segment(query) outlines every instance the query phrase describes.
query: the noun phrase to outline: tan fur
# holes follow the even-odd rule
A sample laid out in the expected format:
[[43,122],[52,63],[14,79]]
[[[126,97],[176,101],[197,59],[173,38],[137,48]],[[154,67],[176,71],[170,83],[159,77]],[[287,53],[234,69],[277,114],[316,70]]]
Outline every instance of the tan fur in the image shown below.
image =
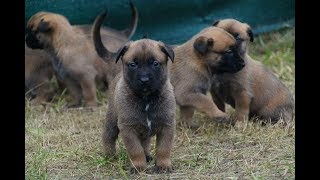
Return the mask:
[[[33,88],[36,89],[33,93],[36,97],[34,100],[34,104],[38,104],[44,102],[49,101],[56,92],[50,83],[45,83],[46,85],[36,88],[37,84],[42,84],[44,78],[46,82],[48,82],[54,76],[54,72],[50,56],[44,50],[38,49],[32,49],[25,46],[25,84],[28,90]],[[102,39],[104,43],[110,50],[115,52],[129,40],[125,36],[117,31],[110,28],[104,27],[101,30]],[[91,42],[92,40],[92,36],[91,31],[92,25],[74,25],[75,28],[79,28],[79,31],[83,32]],[[108,84],[98,84],[99,89],[105,89],[104,85]],[[61,87],[61,82],[59,88],[60,89],[64,88],[64,86]],[[33,81],[31,85],[30,81]],[[39,93],[39,97],[37,97]]]
[[249,28],[250,29],[251,29],[249,25],[246,23],[242,23],[234,19],[222,19],[224,20],[220,20],[216,26],[217,27],[221,28],[225,30],[233,35],[237,34],[244,40],[248,42],[250,39],[247,32]]
[[[235,44],[235,39],[228,33],[218,28],[210,27],[201,31],[185,43],[175,47],[174,50],[176,56],[175,63],[169,65],[170,67],[170,74],[171,82],[174,87],[175,94],[177,103],[180,107],[181,115],[181,122],[186,124],[187,126],[198,127],[197,124],[191,120],[195,110],[206,113],[209,118],[222,121],[227,121],[228,115],[220,110],[210,97],[206,95],[210,88],[212,79],[210,71],[207,64],[204,59],[195,52],[193,45],[196,39],[203,35],[215,39],[214,50],[219,52],[225,50],[231,45]],[[218,63],[219,60],[219,54],[213,54],[214,58]],[[213,60],[212,63],[216,63]]]
[[33,50],[25,46],[25,79],[26,97],[31,97],[28,95],[35,96],[35,97],[31,102],[32,104],[37,105],[44,102],[50,101],[53,97],[55,90],[50,81],[54,74],[54,71],[50,60],[49,57],[44,51],[40,50]]
[[[53,67],[49,56],[44,50],[36,49],[31,49],[26,46],[25,49],[25,72],[26,70],[25,84],[27,89],[35,89],[34,85],[42,83],[42,79],[49,80],[53,75]],[[130,2],[132,13],[132,21],[130,27],[124,30],[120,31],[111,28],[105,27],[101,27],[101,32],[102,40],[107,47],[113,52],[115,52],[129,40],[135,32],[138,20],[138,12],[135,6]],[[47,101],[51,97],[45,97],[50,94],[50,96],[55,93],[52,88],[47,88],[47,86],[52,86],[51,84],[45,83],[46,84],[44,88],[36,88],[36,91],[34,91],[34,95],[40,94],[40,97],[35,99],[40,102]],[[78,32],[85,35],[92,44],[92,32],[91,34],[92,25],[73,25],[74,32]],[[108,85],[107,82],[98,81],[97,87],[102,90],[104,90],[106,85]],[[108,74],[113,74],[114,68],[112,68],[108,67],[105,71],[112,71]],[[60,87],[63,83],[59,81],[60,89],[65,87]],[[45,14],[43,11],[39,16]],[[34,83],[29,84],[31,80]],[[37,68],[41,66],[41,69]],[[49,91],[50,93],[46,92]]]
[[[153,95],[149,96],[147,91],[144,96],[137,96],[127,83],[127,74],[128,70],[124,68],[115,78],[112,82],[108,94],[109,99],[108,104],[106,123],[103,135],[103,141],[106,154],[110,156],[114,155],[116,151],[115,144],[119,133],[123,141],[130,158],[133,165],[133,170],[143,171],[146,167],[146,162],[151,160],[150,151],[150,140],[151,136],[156,135],[156,169],[162,171],[171,171],[172,167],[170,157],[171,150],[173,145],[175,129],[175,101],[173,88],[167,76],[168,71],[164,70],[161,76],[166,77],[165,82],[160,91],[156,100]],[[128,49],[122,57],[123,68],[135,59],[140,63],[144,62],[151,57],[158,60],[166,70],[167,56],[159,48],[164,44],[152,40],[145,39],[131,42],[127,45]],[[148,119],[150,122],[150,127],[148,124]],[[159,81],[157,78],[153,81]]]
[[[215,75],[212,91],[212,94],[216,102],[220,100],[219,104],[226,102],[232,105],[235,109],[235,121],[241,121],[246,118],[257,116],[268,121],[270,118],[272,122],[277,122],[281,116],[286,121],[293,120],[294,102],[293,97],[288,88],[269,70],[261,63],[251,58],[248,54],[247,47],[250,39],[247,33],[247,29],[250,28],[247,24],[234,20],[226,19],[228,20],[222,20],[215,25],[222,28],[231,33],[238,33],[243,41],[241,41],[241,45],[245,50],[242,55],[247,65],[240,71],[234,74]],[[224,104],[221,108],[224,109]]]
[[94,49],[92,42],[80,28],[71,26],[66,18],[61,15],[47,12],[40,12],[31,17],[28,23],[28,28],[35,30],[41,21],[42,20],[49,23],[53,30],[48,33],[39,33],[40,41],[48,46],[44,50],[50,54],[53,58],[53,65],[58,75],[58,79],[64,82],[74,99],[74,101],[68,106],[76,106],[80,105],[82,96],[83,96],[87,106],[96,106],[96,86],[95,81],[106,81],[106,69],[108,69],[107,65],[98,57]]
[[[243,23],[238,21],[234,19],[224,19],[216,22],[217,23],[216,27],[222,28],[231,34],[235,37],[240,38],[243,40],[241,44],[241,53],[244,53],[248,51],[248,49],[250,41],[253,42],[253,36],[251,28],[247,23]],[[251,37],[247,34],[250,32],[251,33]]]

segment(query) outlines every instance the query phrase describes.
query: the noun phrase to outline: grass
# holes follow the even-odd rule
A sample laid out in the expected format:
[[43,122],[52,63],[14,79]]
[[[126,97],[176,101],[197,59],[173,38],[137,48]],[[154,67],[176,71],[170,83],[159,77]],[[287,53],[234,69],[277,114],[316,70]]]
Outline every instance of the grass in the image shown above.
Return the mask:
[[[58,101],[48,108],[31,106],[27,101],[25,108],[25,179],[233,179],[295,179],[295,126],[294,122],[284,127],[279,124],[262,126],[258,123],[247,122],[237,129],[211,122],[201,113],[196,113],[195,118],[202,126],[197,130],[192,130],[177,126],[176,136],[172,156],[172,160],[175,171],[170,174],[149,174],[143,173],[135,175],[129,173],[130,161],[120,139],[118,142],[117,153],[115,158],[106,158],[103,154],[101,139],[102,125],[105,118],[106,108],[106,103],[92,111],[86,110],[71,110],[63,111],[59,110],[65,100],[63,95],[58,97]],[[290,88],[294,94],[294,64],[295,58],[294,53],[295,33],[293,28],[258,36],[250,48],[250,55],[255,59],[261,61],[276,73]],[[154,155],[155,138],[152,142],[152,154]],[[100,93],[99,98],[103,103],[105,96]],[[147,166],[152,168],[153,161]]]

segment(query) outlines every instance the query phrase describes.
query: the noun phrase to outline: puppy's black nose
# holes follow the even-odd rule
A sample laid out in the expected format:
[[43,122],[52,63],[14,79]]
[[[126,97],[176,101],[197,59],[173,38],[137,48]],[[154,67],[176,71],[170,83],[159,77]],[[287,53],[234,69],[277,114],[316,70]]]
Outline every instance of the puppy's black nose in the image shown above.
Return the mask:
[[141,76],[143,77],[139,77],[141,78],[139,79],[141,83],[145,83],[149,81],[149,77],[145,76]]

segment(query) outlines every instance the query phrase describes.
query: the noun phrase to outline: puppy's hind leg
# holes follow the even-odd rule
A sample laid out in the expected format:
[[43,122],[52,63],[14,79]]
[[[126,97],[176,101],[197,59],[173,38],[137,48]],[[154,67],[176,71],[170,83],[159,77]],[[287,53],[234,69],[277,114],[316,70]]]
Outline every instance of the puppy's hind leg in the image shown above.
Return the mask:
[[193,121],[192,117],[193,117],[195,109],[193,107],[189,106],[180,106],[180,119],[181,119],[180,123],[183,125],[187,126],[189,128],[195,129],[199,128],[199,125]]
[[226,123],[230,121],[230,120],[227,114],[221,111],[213,101],[207,96],[203,94],[199,93],[189,93],[191,94],[175,96],[179,105],[184,106],[190,106],[194,107],[198,111],[206,113],[207,116],[211,119],[215,120],[219,122],[224,122]]
[[[238,122],[245,122],[243,121],[248,120],[249,116],[250,109],[251,97],[245,92],[247,91],[243,91],[238,94],[237,93],[237,98],[233,98],[235,99],[235,122],[237,126],[239,126],[240,124]],[[238,123],[238,125],[237,124]]]
[[286,124],[292,121],[293,121],[294,117],[294,108],[292,105],[289,105],[285,106],[277,107],[276,110],[269,110],[269,111],[264,109],[263,111],[259,112],[259,114],[264,121],[269,122],[272,124],[274,124],[281,120]]
[[66,79],[64,82],[72,98],[72,101],[67,104],[67,108],[75,108],[81,106],[81,102],[82,98],[81,88],[77,83],[70,79]]
[[86,106],[91,107],[96,107],[97,105],[96,93],[96,89],[95,78],[91,76],[85,76],[80,80],[80,84],[82,89],[82,94],[84,98],[86,105]]
[[36,96],[31,102],[31,104],[35,105],[39,105],[39,104],[48,102],[49,101],[53,98],[55,92],[54,89],[48,80],[47,81],[43,81],[43,85],[42,83],[35,91],[36,91]]
[[282,110],[281,117],[283,118],[284,122],[288,123],[294,121],[294,112],[295,114],[294,109],[294,107],[293,106],[291,107],[285,108]]

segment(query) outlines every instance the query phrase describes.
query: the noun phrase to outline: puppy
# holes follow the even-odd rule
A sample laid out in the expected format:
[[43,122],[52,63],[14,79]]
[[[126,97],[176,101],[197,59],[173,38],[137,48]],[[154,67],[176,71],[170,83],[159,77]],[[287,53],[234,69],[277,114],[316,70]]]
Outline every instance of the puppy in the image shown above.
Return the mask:
[[25,85],[26,96],[31,98],[31,104],[37,105],[43,102],[50,101],[53,97],[55,92],[54,88],[50,82],[51,79],[54,75],[54,71],[51,62],[50,57],[44,52],[40,50],[33,50],[25,46]]
[[[174,47],[174,51],[176,56],[174,64],[170,64],[171,82],[174,87],[175,95],[177,104],[180,106],[180,111],[181,123],[193,128],[197,128],[198,126],[192,119],[195,110],[206,113],[209,118],[221,122],[229,122],[229,117],[226,113],[222,112],[207,94],[211,88],[212,74],[227,72],[234,73],[240,70],[244,65],[242,58],[239,57],[237,53],[238,49],[236,45],[236,40],[232,35],[219,28],[214,27],[210,27],[201,31],[183,44]],[[230,63],[234,61],[237,63]]]
[[75,107],[81,105],[81,100],[83,96],[87,106],[96,106],[96,86],[95,81],[104,81],[107,79],[105,70],[107,66],[97,55],[90,40],[89,41],[85,34],[78,29],[73,27],[64,16],[58,14],[47,12],[38,12],[29,19],[27,26],[28,32],[26,38],[26,42],[28,46],[34,49],[43,49],[53,57],[53,66],[56,72],[57,78],[64,82],[74,99],[74,101],[68,105],[71,107]]
[[[44,81],[48,82],[53,76],[53,68],[52,64],[50,60],[50,56],[43,50],[39,49],[31,49],[26,46],[25,49],[25,84],[27,91],[31,90],[32,95],[36,97],[33,102],[36,104],[50,100],[52,95],[56,93],[53,89],[51,83],[43,83]],[[138,12],[136,8],[131,1],[129,1],[132,12],[132,20],[130,25],[127,29],[120,31],[110,28],[106,27],[102,27],[101,30],[102,39],[104,43],[110,50],[115,52],[121,47],[132,37],[135,32],[137,26],[138,20]],[[91,25],[73,25],[74,29],[79,31],[85,34],[90,41],[92,41]],[[99,85],[97,86],[102,88],[100,89],[104,89],[108,86],[107,82],[97,84]],[[62,82],[58,81],[59,83],[59,89],[63,88]],[[39,84],[46,84],[38,88]],[[37,97],[39,93],[39,99]]]
[[146,162],[151,160],[150,151],[150,138],[156,134],[156,156],[155,167],[159,172],[172,170],[170,154],[173,145],[175,130],[175,99],[172,85],[170,83],[167,65],[168,58],[173,62],[174,58],[174,54],[173,50],[161,42],[157,42],[149,39],[144,39],[128,43],[115,54],[113,55],[116,63],[120,58],[122,61],[122,70],[115,78],[112,82],[110,87],[106,122],[103,135],[103,141],[106,154],[110,156],[114,155],[116,151],[115,145],[119,132],[133,165],[132,171],[143,171],[146,167]]
[[76,107],[81,105],[81,100],[83,96],[87,106],[97,106],[96,97],[96,86],[95,81],[104,79],[103,63],[96,54],[90,42],[85,35],[72,27],[67,19],[63,16],[58,14],[47,12],[38,12],[30,18],[27,24],[27,33],[26,40],[27,46],[33,49],[43,49],[50,54],[53,59],[53,67],[57,74],[57,78],[64,82],[74,100],[73,102],[69,104],[69,107]]
[[286,121],[292,120],[294,111],[294,102],[293,97],[288,88],[269,70],[261,63],[252,59],[248,54],[248,43],[254,39],[252,31],[249,25],[233,19],[226,19],[215,22],[213,25],[224,29],[234,35],[241,47],[240,53],[246,64],[244,68],[238,72],[233,74],[229,73],[215,74],[213,79],[212,88],[212,95],[215,102],[222,111],[225,111],[225,103],[230,104],[235,110],[235,122],[244,120],[246,118],[251,118],[255,116],[265,120],[271,120],[272,123],[277,122],[281,117]]

